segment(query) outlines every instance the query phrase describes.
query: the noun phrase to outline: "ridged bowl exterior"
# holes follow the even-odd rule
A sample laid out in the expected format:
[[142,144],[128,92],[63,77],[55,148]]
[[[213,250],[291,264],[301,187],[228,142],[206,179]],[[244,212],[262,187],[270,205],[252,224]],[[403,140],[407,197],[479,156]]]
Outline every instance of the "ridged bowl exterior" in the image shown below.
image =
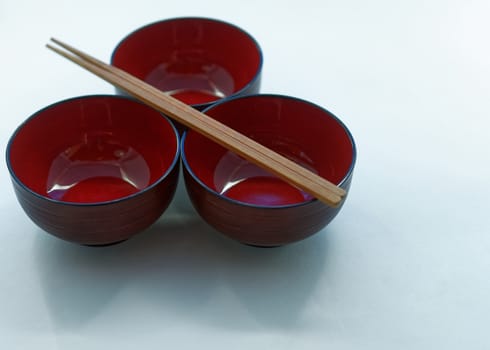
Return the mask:
[[14,190],[20,204],[30,219],[43,230],[59,238],[69,241],[87,245],[104,245],[126,240],[150,226],[159,218],[171,202],[176,189],[179,171],[179,162],[164,180],[147,190],[132,196],[115,201],[97,204],[83,204],[56,202],[35,194],[13,179]]
[[[199,182],[195,178],[184,166],[183,171],[187,191],[194,207],[201,217],[210,225],[225,235],[244,244],[267,247],[279,246],[302,240],[318,232],[331,222],[339,212],[345,201],[346,196],[340,206],[333,208],[317,200],[310,201],[300,205],[271,208],[264,208],[259,206],[245,205],[221,196],[214,192],[210,191]],[[341,185],[344,190],[348,191],[351,183],[352,171]]]

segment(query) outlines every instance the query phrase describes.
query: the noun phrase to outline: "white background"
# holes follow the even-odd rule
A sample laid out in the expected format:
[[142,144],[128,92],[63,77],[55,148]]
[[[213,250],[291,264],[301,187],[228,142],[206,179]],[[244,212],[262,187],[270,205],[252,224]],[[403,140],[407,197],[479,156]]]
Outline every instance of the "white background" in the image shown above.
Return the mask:
[[124,244],[103,248],[90,248],[64,242],[43,232],[30,222],[16,201],[5,164],[1,167],[0,228],[0,349],[465,349],[490,349],[490,205],[489,129],[490,105],[490,4],[487,0],[339,1],[192,0],[172,1],[52,1],[1,0],[0,5],[0,105],[2,154],[12,132],[23,120],[42,107],[65,98],[93,93],[113,93],[113,87],[52,53],[43,46],[52,35],[107,61],[116,43],[129,32],[149,22],[177,16],[207,16],[231,22],[250,32],[262,46],[264,59],[262,91],[296,96],[319,104],[340,117],[352,131],[358,145],[358,158],[350,195],[340,215],[324,230],[306,241],[276,249],[254,249],[229,240],[201,222],[189,204],[183,186],[169,211],[152,228]]

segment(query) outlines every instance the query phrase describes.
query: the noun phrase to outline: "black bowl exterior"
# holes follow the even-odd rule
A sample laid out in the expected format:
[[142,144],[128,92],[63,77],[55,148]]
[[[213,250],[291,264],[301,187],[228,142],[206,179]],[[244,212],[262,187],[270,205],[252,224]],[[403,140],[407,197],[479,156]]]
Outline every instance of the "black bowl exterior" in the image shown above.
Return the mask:
[[59,238],[69,241],[87,245],[105,245],[126,240],[150,226],[161,216],[170,203],[175,193],[179,176],[180,164],[177,160],[168,174],[156,184],[140,193],[119,200],[97,204],[79,204],[54,201],[38,195],[27,189],[12,178],[14,190],[20,204],[30,219],[43,230]]
[[[183,172],[187,191],[194,207],[201,217],[210,225],[225,235],[242,243],[256,246],[269,247],[279,246],[302,240],[318,232],[331,222],[338,213],[345,202],[346,196],[339,207],[330,207],[318,200],[314,200],[296,205],[271,208],[249,205],[225,198],[206,188],[190,173],[188,169],[184,166]],[[348,192],[352,177],[352,171],[339,186]]]

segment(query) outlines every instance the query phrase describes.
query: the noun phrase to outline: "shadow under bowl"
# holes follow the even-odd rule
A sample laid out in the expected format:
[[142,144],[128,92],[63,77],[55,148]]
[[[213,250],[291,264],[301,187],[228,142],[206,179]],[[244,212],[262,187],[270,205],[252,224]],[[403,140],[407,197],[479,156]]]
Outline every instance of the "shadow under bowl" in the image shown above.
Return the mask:
[[31,116],[14,132],[8,144],[6,154],[7,162],[16,195],[21,206],[34,223],[47,232],[65,240],[88,245],[105,245],[125,240],[148,227],[162,215],[172,199],[177,185],[179,169],[179,137],[175,128],[167,118],[149,107],[126,97],[107,95],[93,95],[69,99],[50,105]]
[[[184,133],[181,142],[181,151],[184,176],[189,197],[200,216],[207,222],[222,233],[242,243],[258,246],[278,246],[304,239],[321,230],[338,214],[346,199],[336,208],[330,207],[297,188],[290,185],[190,129]],[[349,190],[356,158],[356,150],[353,137],[345,125],[336,117],[325,109],[304,100],[280,95],[251,95],[217,103],[204,111],[208,115],[329,180],[347,191]]]

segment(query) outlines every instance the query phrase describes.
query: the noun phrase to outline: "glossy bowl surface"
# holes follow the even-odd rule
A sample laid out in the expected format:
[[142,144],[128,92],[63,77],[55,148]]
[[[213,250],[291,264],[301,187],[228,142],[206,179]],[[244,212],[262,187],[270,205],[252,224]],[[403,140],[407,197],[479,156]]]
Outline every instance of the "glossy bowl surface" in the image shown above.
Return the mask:
[[[261,246],[277,246],[303,239],[325,227],[338,213],[343,204],[336,208],[329,207],[307,194],[264,171],[190,129],[183,136],[181,149],[186,186],[190,197],[198,213],[210,224],[223,233],[243,243]],[[350,185],[356,157],[356,150],[353,138],[346,126],[335,116],[321,107],[300,99],[277,95],[253,95],[233,99],[215,104],[204,112],[210,116],[313,171],[348,191]]]
[[7,163],[18,199],[28,216],[39,226],[46,231],[67,240],[89,245],[108,244],[126,239],[152,224],[163,212],[172,198],[176,187],[179,168],[179,137],[174,127],[167,118],[151,108],[126,97],[105,95],[79,97],[55,103],[34,114],[17,129],[10,140],[7,149]]
[[216,101],[227,97],[257,93],[259,89],[262,64],[262,52],[255,39],[243,30],[231,24],[215,19],[196,17],[185,17],[168,19],[150,24],[136,30],[124,38],[113,51],[111,62],[114,66],[121,68],[178,99],[201,110]]

